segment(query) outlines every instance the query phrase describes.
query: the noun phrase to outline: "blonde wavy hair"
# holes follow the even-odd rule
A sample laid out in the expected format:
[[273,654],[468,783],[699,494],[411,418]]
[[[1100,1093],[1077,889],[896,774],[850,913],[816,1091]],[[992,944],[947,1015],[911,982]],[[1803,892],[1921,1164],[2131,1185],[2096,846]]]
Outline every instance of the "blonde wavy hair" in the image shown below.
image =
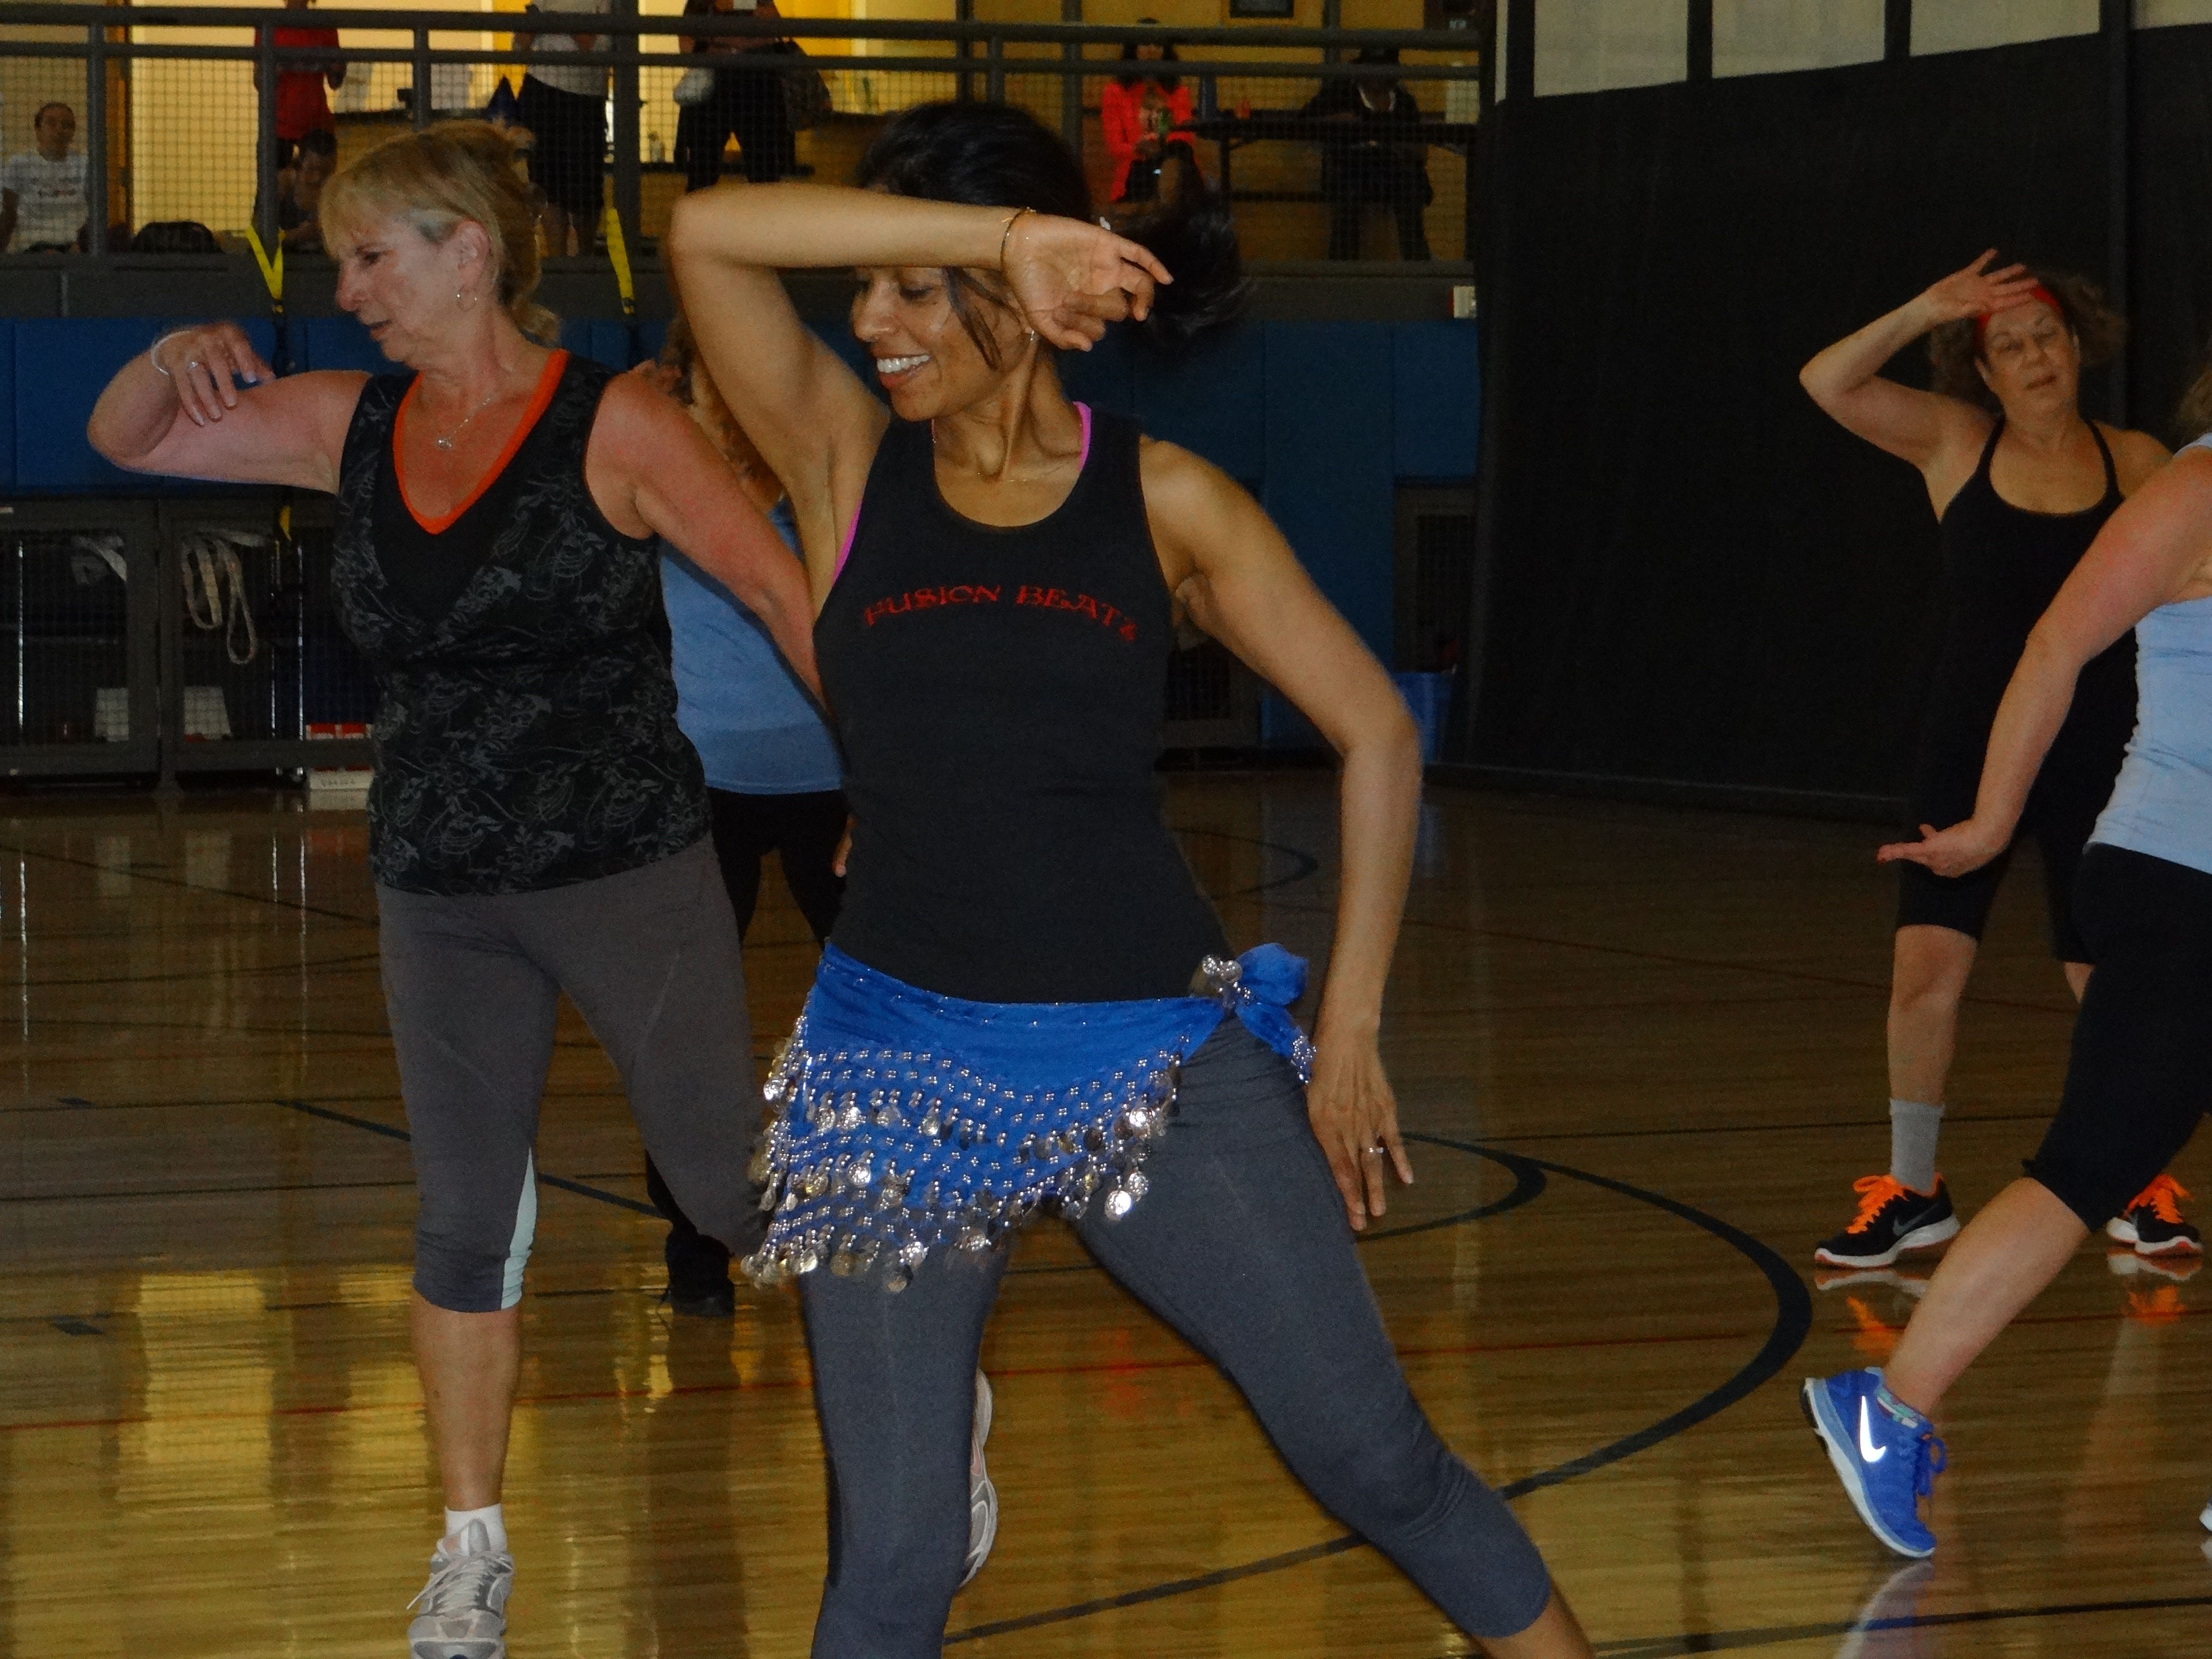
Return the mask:
[[448,120],[386,141],[337,173],[322,189],[319,218],[327,242],[386,217],[401,217],[433,244],[441,244],[465,221],[482,225],[490,241],[494,281],[499,301],[524,335],[550,343],[557,336],[558,319],[533,298],[540,278],[536,199],[517,169],[515,147],[502,130],[484,120]]

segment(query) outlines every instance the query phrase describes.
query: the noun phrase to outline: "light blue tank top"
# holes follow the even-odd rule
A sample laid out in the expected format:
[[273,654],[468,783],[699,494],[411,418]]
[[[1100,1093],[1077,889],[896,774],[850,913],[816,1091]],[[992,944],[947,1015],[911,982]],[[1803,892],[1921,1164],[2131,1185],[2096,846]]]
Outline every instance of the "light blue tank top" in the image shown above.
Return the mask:
[[[824,792],[840,787],[842,769],[834,739],[758,619],[721,586],[663,541],[663,596],[671,627],[679,726],[700,755],[710,787],[747,795]],[[798,552],[796,529],[787,503],[779,502],[768,516],[788,546]]]
[[[2137,852],[2212,873],[2212,597],[2163,605],[2137,623],[2137,719],[2112,798],[2098,822],[2090,841]],[[2188,447],[2212,448],[2212,438]]]

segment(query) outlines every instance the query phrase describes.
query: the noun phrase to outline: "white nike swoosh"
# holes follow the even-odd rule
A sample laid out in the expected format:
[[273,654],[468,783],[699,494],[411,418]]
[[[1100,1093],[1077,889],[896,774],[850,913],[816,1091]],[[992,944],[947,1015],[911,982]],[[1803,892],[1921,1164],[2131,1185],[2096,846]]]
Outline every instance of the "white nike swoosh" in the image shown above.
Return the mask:
[[1861,1400],[1857,1435],[1859,1454],[1865,1462],[1875,1463],[1883,1460],[1887,1455],[1887,1449],[1875,1447],[1871,1437],[1869,1402],[1863,1395]]

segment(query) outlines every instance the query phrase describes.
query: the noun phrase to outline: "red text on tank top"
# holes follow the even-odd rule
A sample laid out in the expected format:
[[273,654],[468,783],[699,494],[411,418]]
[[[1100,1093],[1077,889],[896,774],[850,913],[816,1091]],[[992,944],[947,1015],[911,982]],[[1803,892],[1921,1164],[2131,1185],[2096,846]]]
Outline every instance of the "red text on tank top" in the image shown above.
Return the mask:
[[[942,608],[1001,604],[1005,585],[958,584],[917,588],[878,599],[863,607],[863,626],[872,627],[881,619]],[[1071,593],[1060,588],[1018,585],[1012,602],[1014,605],[1063,611],[1085,617],[1127,642],[1137,639],[1137,623],[1111,603],[1085,593]]]

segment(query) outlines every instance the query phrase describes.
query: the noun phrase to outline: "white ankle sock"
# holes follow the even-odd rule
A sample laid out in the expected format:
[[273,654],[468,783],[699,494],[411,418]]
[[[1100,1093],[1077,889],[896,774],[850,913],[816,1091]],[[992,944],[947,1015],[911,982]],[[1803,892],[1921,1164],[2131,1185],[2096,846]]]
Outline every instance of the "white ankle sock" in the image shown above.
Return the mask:
[[495,1553],[507,1553],[509,1546],[501,1504],[495,1504],[488,1507],[465,1510],[445,1510],[444,1516],[447,1538],[454,1538],[465,1530],[471,1521],[481,1522],[485,1528],[491,1550]]

